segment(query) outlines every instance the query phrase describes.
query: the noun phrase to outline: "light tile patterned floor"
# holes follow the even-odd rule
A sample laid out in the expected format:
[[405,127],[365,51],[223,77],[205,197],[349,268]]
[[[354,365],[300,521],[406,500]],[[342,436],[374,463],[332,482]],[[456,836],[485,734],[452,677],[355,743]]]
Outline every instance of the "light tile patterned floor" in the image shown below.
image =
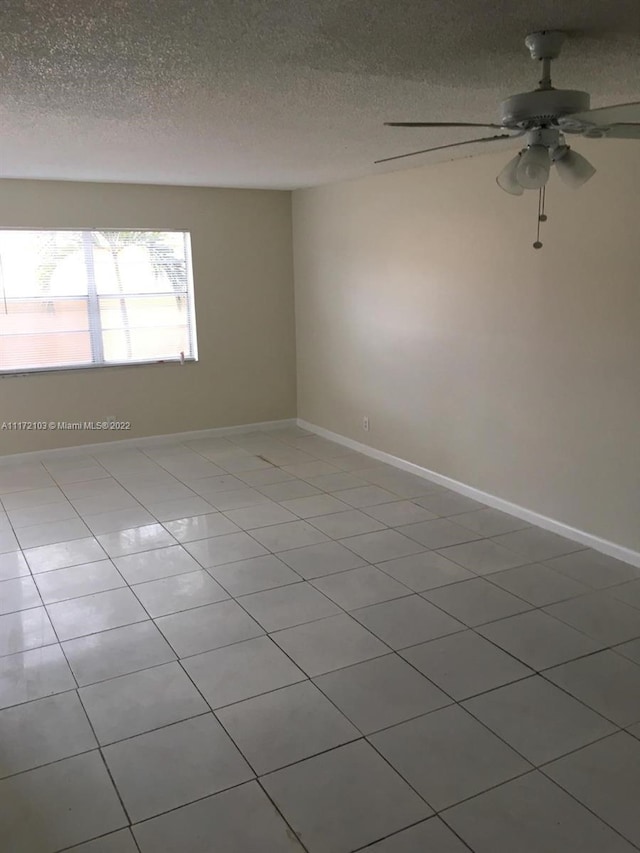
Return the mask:
[[169,444],[161,443],[0,466],[0,840],[9,853],[348,853],[544,853],[621,853],[640,849],[640,570],[294,427]]

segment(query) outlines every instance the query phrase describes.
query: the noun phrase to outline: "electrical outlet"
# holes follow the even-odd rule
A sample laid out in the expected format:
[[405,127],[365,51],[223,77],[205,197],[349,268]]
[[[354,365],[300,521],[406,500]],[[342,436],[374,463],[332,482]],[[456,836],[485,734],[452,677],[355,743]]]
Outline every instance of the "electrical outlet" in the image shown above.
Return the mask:
[[368,416],[364,416],[362,422],[362,427],[364,431],[369,431],[370,427],[370,424]]

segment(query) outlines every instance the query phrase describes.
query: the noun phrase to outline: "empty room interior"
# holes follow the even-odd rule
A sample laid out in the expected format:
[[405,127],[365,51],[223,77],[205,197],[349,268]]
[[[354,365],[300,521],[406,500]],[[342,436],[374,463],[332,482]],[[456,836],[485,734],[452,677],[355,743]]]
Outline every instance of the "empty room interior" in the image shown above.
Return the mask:
[[116,0],[5,0],[0,7],[0,851],[20,853],[638,853],[640,842],[640,9],[637,0],[441,3],[436,0]]

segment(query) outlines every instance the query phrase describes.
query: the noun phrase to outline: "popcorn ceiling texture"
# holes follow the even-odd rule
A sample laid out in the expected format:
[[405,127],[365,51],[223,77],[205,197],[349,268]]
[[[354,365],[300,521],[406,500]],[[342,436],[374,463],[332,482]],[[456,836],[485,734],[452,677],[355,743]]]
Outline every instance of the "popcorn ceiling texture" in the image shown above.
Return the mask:
[[0,5],[0,176],[287,188],[306,186],[486,151],[476,146],[421,157],[409,162],[374,168],[373,159],[475,136],[464,131],[387,129],[384,120],[495,120],[498,100],[536,85],[540,70],[530,59],[522,40],[528,31],[549,27],[567,30],[572,36],[553,72],[557,86],[590,90],[594,106],[639,99],[637,61],[640,50],[640,3],[636,0],[463,0],[146,0],[4,0]]

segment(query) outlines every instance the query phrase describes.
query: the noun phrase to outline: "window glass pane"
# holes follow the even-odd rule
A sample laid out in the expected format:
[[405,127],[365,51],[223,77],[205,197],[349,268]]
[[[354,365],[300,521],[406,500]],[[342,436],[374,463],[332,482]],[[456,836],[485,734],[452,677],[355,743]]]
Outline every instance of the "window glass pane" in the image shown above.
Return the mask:
[[31,335],[0,335],[0,366],[8,370],[15,369],[23,369],[44,368],[64,365],[71,366],[91,363],[91,342],[88,332],[58,333]]
[[157,327],[160,339],[168,326],[184,325],[188,323],[187,299],[183,296],[167,295],[150,295],[144,297],[100,298],[100,311],[103,330],[131,327]]
[[187,232],[88,230],[60,231],[0,229],[0,371],[88,363],[95,365],[169,359],[195,359],[197,355],[189,237]]
[[103,332],[105,362],[121,362],[132,359],[137,361],[171,359],[180,359],[181,353],[188,354],[188,327],[185,326],[161,330],[149,329],[113,330]]
[[30,334],[48,332],[80,331],[89,329],[87,303],[86,299],[50,299],[40,301],[33,299],[13,299],[7,302],[5,311],[0,310],[0,335],[19,334]]

